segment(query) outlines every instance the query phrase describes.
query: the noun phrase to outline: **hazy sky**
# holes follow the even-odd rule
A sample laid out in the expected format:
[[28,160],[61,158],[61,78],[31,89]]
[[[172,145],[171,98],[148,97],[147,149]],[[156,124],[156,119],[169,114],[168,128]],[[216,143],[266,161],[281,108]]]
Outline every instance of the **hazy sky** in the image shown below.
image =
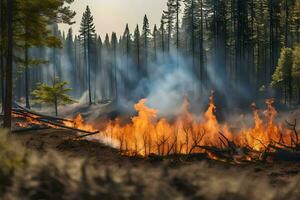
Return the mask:
[[[151,30],[155,23],[159,25],[163,9],[165,9],[166,5],[166,0],[75,0],[71,8],[76,11],[77,14],[75,18],[76,24],[72,25],[73,30],[77,34],[79,29],[79,25],[81,20],[82,14],[88,4],[94,17],[94,21],[96,28],[96,32],[103,37],[107,33],[111,34],[112,31],[115,31],[118,35],[123,34],[125,27],[126,23],[129,23],[130,30],[133,31],[137,23],[141,26],[143,19],[144,15],[147,14],[150,24]],[[61,29],[68,31],[69,26],[64,25],[60,25]]]

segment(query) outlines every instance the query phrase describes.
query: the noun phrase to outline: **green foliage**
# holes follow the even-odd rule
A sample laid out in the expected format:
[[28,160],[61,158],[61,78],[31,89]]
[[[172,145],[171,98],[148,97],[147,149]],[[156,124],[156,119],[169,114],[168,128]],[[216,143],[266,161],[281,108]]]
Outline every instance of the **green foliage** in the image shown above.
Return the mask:
[[80,31],[79,29],[80,35],[80,37],[83,42],[84,42],[84,46],[87,48],[90,43],[95,37],[95,26],[93,21],[93,17],[91,13],[90,9],[87,5],[86,10],[83,15],[82,18],[80,26]]
[[50,86],[44,83],[39,83],[37,86],[36,90],[33,91],[32,94],[35,98],[35,102],[37,103],[57,106],[60,105],[66,105],[71,104],[76,102],[75,100],[71,99],[71,98],[67,93],[71,91],[71,89],[65,87],[69,84],[66,82],[62,82],[57,79],[53,82],[53,84],[54,85]]
[[39,47],[43,46],[50,47],[61,47],[61,43],[60,39],[51,33],[49,24],[50,25],[54,23],[63,23],[72,24],[72,19],[76,13],[70,10],[68,3],[73,2],[69,0],[46,0],[42,1],[38,0],[17,0],[16,3],[15,26],[15,39],[18,46],[22,48]]
[[143,33],[142,35],[145,40],[148,40],[148,38],[151,33],[150,27],[149,25],[149,21],[147,17],[147,15],[144,16],[143,25]]
[[272,81],[271,85],[274,86],[280,86],[285,87],[289,79],[291,79],[291,75],[293,63],[293,50],[290,48],[283,48],[281,52],[281,53],[276,70],[272,77]]
[[298,89],[300,86],[300,46],[299,44],[295,46],[293,53],[294,58],[293,67],[293,74],[292,72],[293,77],[297,84]]

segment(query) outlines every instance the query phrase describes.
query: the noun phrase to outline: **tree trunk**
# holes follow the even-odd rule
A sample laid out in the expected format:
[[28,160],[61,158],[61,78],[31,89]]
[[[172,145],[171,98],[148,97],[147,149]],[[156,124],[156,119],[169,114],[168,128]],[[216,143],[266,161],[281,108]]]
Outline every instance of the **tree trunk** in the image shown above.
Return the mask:
[[298,105],[300,105],[300,86],[298,89]]
[[[161,45],[163,56],[163,60],[165,56],[165,36],[164,25],[162,25],[162,29],[161,32],[162,30],[161,35]],[[162,23],[164,23],[163,21]]]
[[117,103],[118,101],[118,87],[117,72],[117,58],[116,51],[117,51],[116,47],[116,43],[114,43],[114,48],[113,53],[114,59],[113,57],[114,61],[113,59],[114,67],[114,79],[115,99]]
[[288,4],[288,0],[285,0],[285,47],[289,47],[288,40],[289,24],[289,11]]
[[58,116],[58,109],[57,96],[55,95],[54,103],[55,111],[55,115]]
[[176,3],[176,47],[177,59],[176,57],[177,69],[179,66],[179,10],[180,12],[179,8],[180,10],[179,4],[179,0],[177,0]]
[[203,0],[200,0],[200,18],[201,16],[200,23],[200,27],[199,44],[200,57],[199,55],[200,62],[199,60],[200,66],[200,75],[201,87],[201,91],[202,93],[204,82],[204,54],[203,50],[204,52],[203,41]]
[[8,129],[11,129],[11,120],[12,100],[12,88],[13,84],[12,80],[13,64],[13,7],[14,1],[12,0],[7,0],[7,31],[7,59],[6,74],[5,87],[6,85],[5,92],[5,96],[4,117],[4,127]]
[[90,39],[88,35],[87,48],[87,61],[86,59],[88,71],[88,84],[89,100],[89,105],[92,105],[92,100],[91,85],[91,73],[90,58]]
[[26,44],[25,46],[25,92],[26,104],[26,108],[30,109],[29,93],[29,76],[28,69],[29,71],[28,66],[29,61],[28,58],[28,48]]
[[0,36],[1,40],[0,49],[0,75],[1,95],[1,112],[5,111],[4,110],[4,100],[5,94],[4,83],[5,75],[4,70],[5,72],[4,63],[4,47],[3,43],[4,39],[4,25],[5,23],[4,18],[5,20],[4,13],[4,5],[2,0],[0,2],[0,24],[1,22],[0,29]]
[[[191,22],[192,27],[191,30],[191,38],[192,54],[192,65],[193,65],[192,67],[195,72],[196,72],[195,67],[195,33],[194,26],[195,22],[194,22],[195,20],[194,15],[195,17],[194,0],[192,0],[191,5],[192,10],[191,13],[192,11]],[[177,51],[178,53],[178,48]]]
[[156,63],[157,59],[157,34],[156,36],[157,32],[156,30],[154,34],[153,33],[154,47],[154,60]]
[[4,73],[5,69],[4,68],[4,64],[3,49],[2,50],[3,46],[1,44],[0,55],[0,68],[1,84],[0,82],[1,86],[1,104],[2,104],[1,108],[1,112],[5,111],[4,110],[4,102],[5,94],[4,81],[5,77]]

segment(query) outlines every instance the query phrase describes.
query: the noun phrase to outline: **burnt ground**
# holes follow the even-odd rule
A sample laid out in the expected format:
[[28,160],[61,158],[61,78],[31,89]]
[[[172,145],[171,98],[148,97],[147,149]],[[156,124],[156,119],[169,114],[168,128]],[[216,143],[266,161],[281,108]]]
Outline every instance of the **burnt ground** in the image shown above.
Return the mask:
[[[19,133],[15,133],[13,137],[28,149],[34,151],[41,159],[40,163],[46,163],[36,171],[23,172],[19,179],[14,179],[17,184],[17,192],[11,192],[24,197],[23,191],[25,186],[27,192],[24,199],[38,199],[33,192],[41,190],[41,199],[152,199],[200,199],[225,200],[229,199],[236,200],[242,199],[265,200],[296,200],[300,199],[300,163],[292,162],[261,162],[237,164],[211,160],[202,155],[187,157],[173,157],[163,158],[151,157],[146,159],[142,158],[132,158],[120,155],[117,150],[96,141],[78,140],[75,132],[64,130],[47,129],[43,130]],[[34,174],[38,177],[44,177],[43,170],[47,171],[46,179],[39,179],[40,185],[28,185],[27,182],[35,182],[36,177],[32,175],[23,177],[25,173]],[[51,188],[60,183],[65,189],[56,193],[56,189]],[[96,115],[94,119],[109,119],[111,115]],[[82,109],[84,116],[92,116],[84,106]],[[53,152],[61,158],[52,160],[51,156]],[[75,173],[70,176],[64,177],[66,172]],[[57,167],[52,167],[53,162],[57,163]],[[54,176],[55,184],[50,181]],[[67,115],[74,115],[73,110]],[[6,199],[20,199],[14,197]],[[69,162],[71,166],[65,167]],[[106,113],[112,113],[109,109]]]
[[105,166],[113,166],[122,168],[141,167],[159,168],[163,165],[169,168],[178,168],[200,164],[204,162],[210,167],[244,172],[245,171],[250,172],[251,176],[256,177],[269,177],[272,184],[279,185],[285,182],[289,182],[290,179],[300,176],[300,162],[294,162],[260,162],[239,164],[227,163],[207,159],[204,155],[195,156],[187,158],[184,157],[178,158],[171,157],[167,158],[150,158],[146,159],[142,158],[131,158],[120,155],[118,150],[117,150],[95,141],[80,140],[76,139],[76,133],[71,131],[61,130],[50,129],[38,131],[14,134],[14,137],[24,145],[28,149],[36,151],[41,154],[45,154],[48,152],[55,151],[68,158],[80,158],[96,165]]

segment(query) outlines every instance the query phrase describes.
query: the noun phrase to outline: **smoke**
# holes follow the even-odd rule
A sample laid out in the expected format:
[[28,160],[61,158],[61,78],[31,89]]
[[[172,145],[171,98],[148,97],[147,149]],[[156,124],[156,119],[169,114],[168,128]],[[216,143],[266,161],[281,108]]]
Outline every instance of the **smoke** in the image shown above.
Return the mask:
[[[106,103],[115,99],[118,97],[118,109],[123,110],[129,113],[133,113],[134,104],[143,98],[147,98],[147,105],[152,108],[157,109],[160,116],[170,116],[177,115],[181,110],[181,106],[184,98],[188,99],[191,105],[190,109],[195,113],[201,114],[207,107],[211,91],[215,91],[215,99],[218,110],[224,115],[229,110],[234,111],[238,110],[240,102],[243,102],[248,109],[247,111],[251,111],[250,105],[255,100],[251,87],[240,84],[233,84],[233,80],[227,77],[226,73],[221,72],[222,66],[215,66],[212,62],[208,62],[200,75],[199,62],[193,64],[193,60],[191,56],[184,55],[172,48],[170,52],[157,52],[156,60],[153,57],[153,52],[149,54],[148,63],[144,62],[143,54],[141,51],[140,65],[137,64],[137,59],[131,51],[129,55],[117,53],[116,63],[115,67],[111,52],[102,51],[102,56],[98,58],[98,63],[91,62],[93,66],[91,68],[91,84],[92,100],[96,103]],[[51,64],[47,67],[43,67],[43,78],[45,82],[50,82],[49,77],[54,74],[54,68],[57,74],[63,81],[67,81],[73,89],[72,94],[77,99],[80,104],[88,103],[88,93],[85,62],[81,59],[77,66],[73,66],[66,51],[61,51],[58,67]],[[52,58],[53,50],[47,48],[47,57]],[[81,69],[75,73],[74,69],[79,66]],[[200,76],[206,80],[200,81]],[[116,72],[113,70],[116,66]],[[81,81],[80,77],[84,78]]]
[[[167,53],[159,52],[155,62],[149,62],[147,65],[147,77],[141,75],[137,72],[137,68],[132,60],[129,61],[130,65],[129,70],[129,82],[133,83],[129,96],[127,93],[120,93],[119,103],[121,107],[129,112],[133,109],[134,104],[142,98],[147,98],[147,105],[152,108],[157,109],[160,116],[174,116],[180,112],[184,97],[188,99],[191,105],[192,112],[199,113],[205,109],[206,109],[211,93],[211,88],[205,87],[205,84],[199,81],[199,76],[197,73],[199,70],[192,67],[192,58],[181,54],[177,54],[177,51],[173,50],[166,56]],[[212,70],[208,70],[208,78],[214,80],[213,84],[217,86],[218,90],[222,90],[222,78],[217,76],[212,77],[214,73]],[[123,66],[128,61],[123,57],[119,57],[118,77],[122,77],[127,73]],[[121,81],[119,88],[120,91],[125,91],[124,86]]]

